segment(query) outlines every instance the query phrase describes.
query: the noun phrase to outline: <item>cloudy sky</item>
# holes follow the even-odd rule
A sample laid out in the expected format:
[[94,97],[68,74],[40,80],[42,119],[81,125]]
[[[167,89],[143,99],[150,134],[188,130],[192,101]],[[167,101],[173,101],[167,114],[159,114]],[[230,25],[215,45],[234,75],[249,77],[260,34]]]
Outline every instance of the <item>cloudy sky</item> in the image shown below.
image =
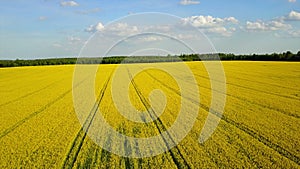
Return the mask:
[[[82,46],[94,32],[101,31],[114,32],[123,36],[141,32],[141,29],[148,29],[145,25],[141,28],[138,24],[132,25],[123,21],[110,27],[108,31],[108,25],[122,17],[129,16],[144,12],[158,12],[170,14],[180,17],[180,23],[184,24],[189,23],[201,31],[207,36],[214,46],[217,52],[234,53],[243,53],[247,54],[254,53],[267,53],[288,51],[296,52],[300,50],[300,0],[184,0],[132,0],[128,1],[120,0],[93,0],[88,1],[78,0],[71,1],[63,0],[33,0],[29,1],[21,0],[1,0],[0,5],[0,59],[27,59],[77,56]],[[152,41],[161,40],[161,38],[150,36],[142,38],[145,41]],[[189,39],[190,34],[181,34],[177,32],[177,37],[184,39]],[[170,31],[167,27],[168,23],[160,26],[160,30]]]

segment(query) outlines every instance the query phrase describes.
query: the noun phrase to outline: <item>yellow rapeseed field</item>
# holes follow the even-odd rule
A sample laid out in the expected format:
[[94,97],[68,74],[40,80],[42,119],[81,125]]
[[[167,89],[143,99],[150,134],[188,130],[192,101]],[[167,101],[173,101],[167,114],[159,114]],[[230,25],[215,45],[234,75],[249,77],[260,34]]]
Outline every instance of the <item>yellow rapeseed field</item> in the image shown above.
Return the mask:
[[[223,61],[223,65],[226,77],[226,103],[223,115],[218,126],[210,138],[203,143],[199,143],[199,136],[207,118],[212,96],[211,84],[215,79],[211,79],[202,62],[136,64],[108,65],[99,66],[95,80],[95,95],[97,100],[98,110],[112,128],[122,134],[137,138],[146,138],[158,135],[168,130],[176,120],[180,113],[181,103],[189,104],[184,111],[198,110],[198,115],[190,132],[179,144],[168,151],[151,157],[137,158],[123,157],[105,150],[96,144],[89,134],[99,135],[108,147],[115,150],[120,149],[128,155],[138,155],[144,148],[126,140],[121,140],[126,146],[120,146],[114,141],[120,139],[109,133],[105,133],[104,137],[95,130],[89,130],[91,124],[99,127],[102,123],[96,123],[94,116],[77,117],[74,106],[72,89],[89,84],[84,79],[78,84],[72,84],[75,65],[63,66],[53,66],[6,68],[0,68],[0,168],[170,168],[300,168],[300,162],[300,63],[288,62],[277,62]],[[193,79],[185,76],[186,72],[180,68],[180,64],[186,64],[190,69],[197,83],[198,92],[193,90]],[[129,106],[121,92],[117,92],[115,97],[113,94],[115,82],[120,90],[124,89],[131,105]],[[119,112],[119,108],[128,110],[127,115],[144,122],[135,122],[128,119]],[[181,97],[182,90],[178,83],[182,84],[186,90],[187,96]],[[83,128],[78,118],[85,118],[87,122]],[[168,68],[174,76],[158,68]],[[156,152],[145,147],[145,151]],[[159,115],[150,113],[162,111]],[[121,78],[115,80],[116,74]],[[86,135],[85,130],[91,132]],[[138,111],[132,113],[133,109]]]

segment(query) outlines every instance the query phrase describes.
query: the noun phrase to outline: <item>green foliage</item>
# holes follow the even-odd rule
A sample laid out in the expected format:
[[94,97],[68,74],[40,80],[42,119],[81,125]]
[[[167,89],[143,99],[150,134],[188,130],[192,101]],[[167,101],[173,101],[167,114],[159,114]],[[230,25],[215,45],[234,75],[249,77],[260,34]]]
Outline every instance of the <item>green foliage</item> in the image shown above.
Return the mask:
[[262,61],[300,61],[300,50],[296,55],[289,51],[281,53],[263,54],[237,55],[231,53],[227,54],[223,53],[213,54],[182,54],[178,56],[177,55],[171,56],[172,55],[164,56],[133,56],[129,57],[123,56],[117,56],[98,58],[79,58],[81,59],[73,58],[59,58],[47,59],[25,60],[18,60],[20,59],[12,60],[0,60],[0,67],[8,67],[29,66],[52,65],[56,65],[81,64],[109,64],[132,63],[144,63],[167,62],[171,62],[190,61],[213,60],[239,60]]
[[32,66],[49,65],[59,65],[74,64],[76,63],[76,59],[74,58],[58,58],[56,59],[45,59],[27,60],[21,60],[17,59],[15,60],[0,60],[0,67],[9,67],[26,66]]
[[288,51],[287,52],[279,53],[265,54],[261,54],[243,55],[225,54],[220,53],[219,56],[221,60],[243,60],[260,61],[300,61],[300,51],[296,54],[291,53],[293,52]]

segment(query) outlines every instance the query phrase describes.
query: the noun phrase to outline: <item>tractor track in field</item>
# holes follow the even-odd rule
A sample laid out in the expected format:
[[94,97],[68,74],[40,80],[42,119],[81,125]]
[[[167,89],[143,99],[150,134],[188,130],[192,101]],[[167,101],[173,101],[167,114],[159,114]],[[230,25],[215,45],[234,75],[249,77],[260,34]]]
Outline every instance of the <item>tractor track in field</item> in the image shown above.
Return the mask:
[[[298,101],[299,99],[299,98],[291,96],[283,95],[276,93],[266,91],[253,88],[249,87],[247,87],[240,85],[232,83],[228,83],[228,82],[225,84],[238,87],[243,88],[245,89],[254,91],[262,93],[271,95],[280,97],[285,98],[286,98]],[[209,78],[198,74],[194,74],[194,75],[199,77],[202,78],[207,79],[205,80],[210,80]],[[210,79],[214,81],[221,82],[215,79]]]
[[[125,137],[124,144],[124,151],[127,156],[133,153],[131,152],[133,151],[131,145],[130,146],[130,141],[126,138]],[[123,157],[123,160],[124,158],[126,168],[131,168],[129,167],[133,166],[133,160],[132,160],[128,157]]]
[[[22,72],[22,74],[18,74],[13,78],[12,78],[9,76],[6,77],[1,79],[0,83],[2,83],[4,80],[5,82],[6,83],[16,80],[14,79],[19,79],[20,77],[29,76],[30,76],[32,72],[30,71],[26,71],[28,72]],[[35,76],[39,77],[40,75],[44,75],[44,72],[40,71],[36,73]],[[1,85],[0,87],[2,87]]]
[[[132,77],[129,70],[127,69],[129,76],[132,80],[131,79],[131,84],[132,84],[139,98],[143,105],[146,109],[151,118],[152,118],[155,125],[159,133],[163,133],[165,131],[172,142],[175,143],[175,142],[171,135],[167,132],[166,127],[161,120],[156,114],[155,112],[148,103],[146,99],[144,97],[142,93],[138,88]],[[174,163],[177,167],[178,168],[191,168],[188,163],[185,159],[182,153],[179,149],[178,146],[176,146],[171,149],[171,148],[168,143],[166,138],[165,137],[161,137],[164,141],[169,150],[168,152],[169,152],[172,158]],[[179,156],[179,158],[175,155],[178,154]],[[147,108],[150,107],[149,109]]]
[[[258,81],[252,81],[246,78],[237,77],[235,76],[240,76],[244,75],[247,76],[254,77],[252,76],[263,78],[265,79],[266,77],[258,75],[259,74],[262,72],[256,72],[256,74],[248,74],[243,72],[239,72],[239,74],[234,74],[236,75],[231,77],[234,79],[237,79],[246,81],[256,83],[265,85],[274,86],[281,88],[284,88],[290,90],[300,90],[297,88],[289,87],[280,85],[273,83],[269,83]],[[234,70],[226,70],[225,73],[227,74],[236,73],[236,70],[232,71]],[[201,70],[197,69],[199,70],[197,71],[203,71]],[[241,74],[242,74],[242,75],[238,75]]]
[[92,109],[88,115],[88,116],[80,130],[78,132],[73,142],[72,143],[71,147],[65,157],[66,157],[63,162],[62,168],[73,168],[74,165],[76,161],[80,151],[82,147],[88,131],[93,121],[99,107],[98,107],[105,93],[105,91],[111,78],[113,72],[112,72],[109,77],[106,81],[102,89],[101,90],[99,95]]
[[[283,156],[294,162],[299,165],[300,165],[300,158],[279,145],[272,142],[267,138],[258,134],[258,133],[234,121],[219,113],[211,109],[205,105],[201,103],[198,103],[192,99],[188,98],[184,98],[186,99],[197,105],[201,105],[199,106],[206,111],[215,115],[225,122],[233,126],[247,134],[251,136],[268,147],[272,149]],[[156,78],[151,75],[146,71],[147,74],[155,80],[159,82],[159,83],[175,93],[181,97],[182,97],[180,93],[180,92],[177,91],[169,86],[165,85],[162,81]]]
[[[20,89],[21,87],[25,87],[30,86],[30,84],[22,85],[24,82],[18,82],[17,80],[17,82],[14,80],[19,78],[16,77],[14,78],[9,78],[9,82],[8,80],[4,80],[6,84],[10,82],[11,81],[13,81],[17,84],[21,84],[21,86],[17,87],[16,88],[3,91],[0,91],[1,92],[14,92],[17,90],[15,89]],[[48,73],[47,76],[43,76],[43,77],[38,76],[36,77],[40,79],[36,79],[35,82],[40,82],[46,80],[50,77],[52,76],[48,76],[52,74],[50,73],[59,73],[55,71],[55,72]],[[40,71],[38,73],[40,74],[39,75],[43,75],[45,73]],[[5,85],[1,85],[0,88],[7,86]],[[24,75],[25,74],[21,75],[22,77],[26,76],[26,74]],[[1,81],[4,79],[1,79],[0,83],[4,81]],[[32,84],[33,82],[31,81],[30,83]],[[39,74],[37,74],[34,75],[38,75]],[[29,71],[28,73],[30,73]]]
[[294,100],[298,101],[300,99],[292,96],[283,95],[276,93],[266,91],[253,88],[249,87],[246,87],[241,85],[230,83],[226,83],[229,85],[230,85],[242,88],[249,90],[252,90],[253,91],[262,93],[271,95],[280,97]]
[[[237,96],[232,95],[227,93],[224,93],[214,89],[212,89],[208,87],[201,86],[198,84],[197,84],[199,88],[203,88],[205,89],[212,90],[218,93],[225,94],[230,97],[232,97],[242,101],[247,101],[245,102],[249,103],[253,105],[256,105],[262,108],[265,108],[276,111],[276,112],[289,116],[299,119],[300,117],[300,115],[294,114],[281,109],[270,107],[272,106],[265,105],[252,101],[248,100],[248,99]],[[162,82],[158,79],[156,78],[151,74],[146,71],[145,72],[154,79],[158,81],[160,81],[161,84]],[[204,76],[196,75],[197,76],[198,76],[205,79],[209,80],[208,78]],[[176,90],[171,89],[171,87],[167,87],[170,89],[174,91]],[[185,81],[185,82],[190,83],[189,81]],[[182,78],[179,79],[183,80]],[[213,80],[216,81],[218,80]],[[220,82],[219,80],[218,82]]]
[[[109,161],[111,157],[111,153],[104,149],[102,149],[101,152],[100,158],[101,162],[105,161],[108,163],[105,163],[105,168],[109,168],[110,163],[109,162]],[[109,134],[107,138],[105,143],[107,148],[111,149],[111,143],[110,145],[111,141],[111,134]]]
[[26,94],[10,101],[0,104],[0,107],[4,106],[11,103],[18,101],[21,99],[28,97],[37,93],[43,90],[47,89],[47,88],[52,86],[59,82],[63,81],[65,79],[61,79],[61,80],[56,81],[46,86],[39,89]]
[[[105,164],[105,168],[109,168],[109,163],[110,165],[109,161],[111,157],[111,156],[110,152],[106,151],[108,150],[102,149],[98,145],[94,144],[93,147],[94,151],[93,152],[92,160],[88,167],[92,168],[97,167],[97,160],[101,159],[100,160],[102,164]],[[109,134],[106,139],[105,142],[107,148],[108,146],[110,150],[111,134]]]
[[93,168],[94,167],[97,165],[97,161],[99,154],[99,146],[95,146],[94,149],[92,160],[90,164],[89,163],[89,167]]
[[[254,105],[258,106],[262,108],[265,108],[276,111],[276,112],[289,116],[296,118],[300,118],[300,115],[295,114],[287,112],[281,109],[270,107],[272,106],[265,105],[252,101],[248,100],[248,99],[237,96],[236,96],[226,93],[227,96],[235,98],[242,101],[246,101],[246,102],[251,104]],[[223,93],[217,90],[213,89],[212,89],[208,87],[200,86],[198,83],[198,87],[206,89],[215,91],[222,94],[226,94],[224,93]],[[153,77],[152,74],[151,76]],[[203,78],[205,78],[204,76]]]
[[[252,81],[250,82],[255,82],[263,84],[267,84],[273,86],[275,86],[288,89],[291,90],[300,90],[297,88],[290,87],[284,86],[283,86],[276,84],[272,83],[268,83],[257,81]],[[253,77],[253,76],[265,79],[266,78],[270,78],[270,77],[262,76],[258,75],[262,73],[263,72],[256,72],[256,74],[250,74],[242,72],[238,72],[240,73],[236,75],[242,74],[241,76],[243,75]],[[250,81],[250,80],[238,77],[240,78],[237,79],[241,79],[245,80]],[[271,76],[271,79],[274,80],[279,78],[280,77],[272,78]],[[225,71],[228,72],[234,73],[236,71]]]
[[252,81],[248,79],[244,78],[236,77],[231,77],[234,79],[242,80],[247,81],[253,83],[255,83],[263,85],[269,85],[271,88],[273,86],[286,89],[291,90],[298,90],[300,89],[292,88],[288,87],[279,85],[277,84],[271,83],[267,83],[259,81]]
[[[256,105],[263,108],[267,108],[271,110],[273,110],[279,113],[290,116],[296,118],[300,118],[300,115],[295,114],[287,112],[285,110],[274,108],[270,106],[261,104],[253,101],[248,100],[248,99],[236,96],[226,93],[226,95],[240,100],[242,101],[246,101],[251,104]],[[230,83],[225,83],[231,85],[238,87],[244,88],[245,89],[252,90],[252,88],[244,87],[243,86]],[[210,79],[204,76],[198,75],[197,74],[195,75],[201,78],[205,78],[204,79],[208,80]],[[206,87],[198,85],[200,88],[204,88],[207,89],[212,90],[211,88]],[[217,92],[220,93],[225,94],[217,90],[213,89],[213,90]],[[297,98],[291,97],[287,97],[290,99],[295,99]],[[261,92],[260,90],[256,90],[256,92]],[[270,94],[268,91],[268,93],[264,92],[266,94]],[[271,94],[271,95],[275,95],[273,94],[275,93]],[[216,79],[215,81],[217,81]],[[281,96],[283,96],[282,94]]]
[[[254,91],[263,93],[276,96],[280,97],[285,98],[296,100],[298,101],[300,99],[296,96],[293,96],[283,95],[276,93],[266,91],[257,89],[255,88],[247,87],[240,85],[232,83],[228,83],[228,81],[226,84],[242,88],[249,90],[253,90]],[[284,88],[292,90],[300,90],[298,89],[290,88],[283,86],[281,86],[273,84],[265,83],[256,81],[252,81],[247,79],[241,78],[236,78],[235,76],[235,79],[245,80],[246,81],[258,83],[263,84],[267,84],[272,86],[281,87],[279,88]],[[213,79],[202,75],[196,74],[194,74],[194,76],[198,76],[199,77],[210,81],[214,81],[222,83],[224,82],[217,80],[219,79]],[[173,67],[172,68],[173,70]],[[175,68],[174,69],[175,71]]]
[[[232,79],[236,79],[245,81],[253,83],[256,83],[262,85],[267,85],[271,87],[274,86],[280,88],[282,88],[290,90],[298,90],[299,92],[299,89],[295,88],[288,87],[272,83],[268,83],[259,81],[253,81],[245,78],[237,77],[231,77]],[[249,76],[249,74],[244,74],[247,75]],[[256,74],[255,76],[257,76]]]
[[[21,120],[20,120],[16,123],[2,132],[1,134],[0,132],[0,139],[1,139],[7,135],[26,122],[30,119],[41,113],[48,108],[54,104],[58,101],[62,99],[68,94],[72,92],[72,89],[70,89],[62,94],[58,97],[53,100],[44,106],[42,107],[38,110],[30,114],[26,117]],[[75,86],[73,87],[76,87],[83,83],[86,79],[84,79]]]

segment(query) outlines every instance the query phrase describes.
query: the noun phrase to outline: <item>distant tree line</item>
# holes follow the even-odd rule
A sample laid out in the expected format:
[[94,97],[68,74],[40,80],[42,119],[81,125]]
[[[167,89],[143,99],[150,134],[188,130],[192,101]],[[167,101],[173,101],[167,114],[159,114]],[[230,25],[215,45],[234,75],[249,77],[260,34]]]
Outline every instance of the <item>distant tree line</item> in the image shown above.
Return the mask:
[[182,54],[178,56],[170,56],[172,55],[164,56],[134,56],[128,57],[124,56],[120,56],[92,58],[79,58],[81,59],[73,58],[60,58],[46,59],[24,60],[19,59],[13,60],[0,60],[0,67],[6,67],[29,66],[52,65],[80,64],[109,64],[132,63],[143,63],[166,62],[171,62],[190,61],[213,60],[238,60],[261,61],[300,61],[300,50],[296,55],[289,51],[281,53],[265,54],[238,55],[221,53],[217,54]]
[[0,67],[9,67],[26,66],[32,66],[49,65],[60,65],[71,64],[75,64],[76,62],[76,58],[56,58],[54,59],[45,59],[27,60],[22,60],[18,59],[14,60],[0,60]]
[[220,53],[219,56],[221,59],[222,60],[243,60],[260,61],[300,61],[300,52],[299,50],[297,54],[293,54],[292,52],[288,51],[286,52],[281,53],[263,54],[243,55],[226,54]]

